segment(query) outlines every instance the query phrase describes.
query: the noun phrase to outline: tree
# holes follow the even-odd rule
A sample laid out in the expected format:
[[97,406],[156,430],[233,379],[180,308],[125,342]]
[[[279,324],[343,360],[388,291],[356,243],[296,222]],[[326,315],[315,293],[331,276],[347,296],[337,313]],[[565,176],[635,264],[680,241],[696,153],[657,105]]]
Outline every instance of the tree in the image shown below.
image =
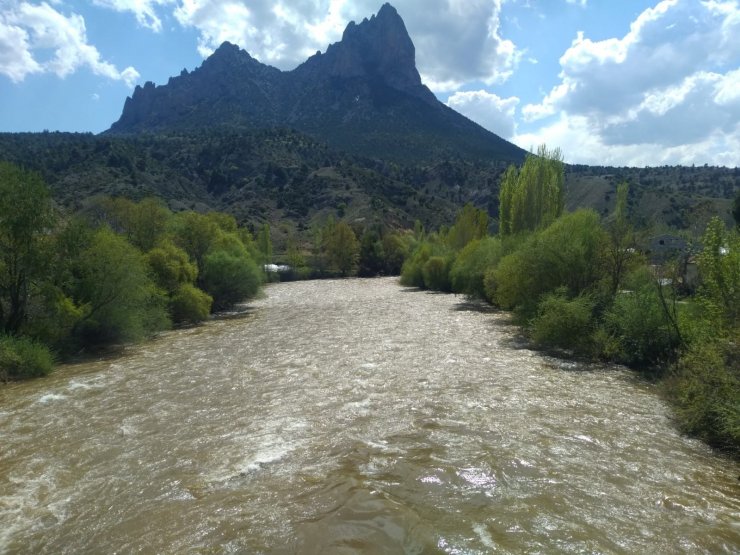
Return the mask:
[[455,223],[448,233],[447,238],[448,245],[455,250],[459,250],[466,246],[469,242],[483,238],[488,234],[488,222],[489,218],[488,213],[482,210],[476,208],[468,202],[458,214]]
[[74,302],[83,308],[84,316],[75,324],[74,333],[85,343],[111,343],[137,340],[169,325],[165,308],[166,298],[156,287],[149,274],[149,270],[142,254],[122,237],[105,227],[94,232],[89,245],[80,254],[74,265],[75,280],[69,285]]
[[624,182],[617,186],[617,196],[614,220],[607,226],[609,241],[605,252],[611,278],[611,294],[614,295],[618,292],[620,283],[635,257],[633,246],[633,231],[627,219],[627,199],[630,185]]
[[558,149],[549,150],[543,145],[539,147],[536,155],[530,154],[519,172],[512,166],[504,173],[499,197],[500,231],[504,235],[539,229],[548,225],[561,215],[564,205],[564,168],[562,152]]
[[732,212],[736,225],[736,226],[740,231],[740,191],[738,191],[733,204],[733,208]]
[[270,228],[269,224],[265,223],[260,229],[259,233],[257,235],[257,246],[262,258],[261,259],[262,264],[267,264],[272,262],[273,250],[271,239]]
[[147,251],[154,247],[165,232],[172,214],[160,199],[148,197],[137,203],[129,199],[121,197],[106,197],[96,202],[87,211],[95,223],[108,225],[112,230],[125,236],[128,241],[142,251]]
[[0,324],[8,334],[17,334],[27,317],[27,309],[33,286],[44,276],[48,258],[44,251],[49,238],[49,232],[53,222],[53,213],[49,191],[38,174],[26,171],[9,163],[0,162]]
[[563,286],[566,295],[572,298],[591,290],[604,279],[603,252],[607,237],[599,222],[598,215],[591,210],[579,210],[558,219],[547,228],[530,236],[517,250],[501,259],[498,265],[485,279],[487,293],[497,304],[507,309],[515,308],[527,316],[534,316],[541,296]]
[[186,252],[169,241],[165,241],[145,254],[145,258],[152,271],[158,286],[171,294],[183,284],[188,283],[194,283],[198,273],[198,269],[195,263],[191,262]]
[[341,221],[333,226],[333,230],[325,237],[325,243],[326,253],[330,268],[344,276],[348,276],[356,273],[359,256],[360,246],[358,241],[354,232],[346,222]]
[[698,263],[702,284],[701,288],[702,294],[712,311],[716,313],[717,324],[733,327],[740,325],[740,233],[736,230],[728,231],[720,218],[714,217],[709,223],[702,239],[703,249],[698,258]]
[[176,214],[172,221],[173,242],[179,247],[186,251],[192,260],[201,268],[205,256],[211,250],[213,243],[224,233],[218,221],[213,217],[189,211]]
[[213,299],[213,307],[218,310],[224,309],[255,295],[259,289],[262,280],[260,271],[243,246],[240,248],[226,248],[215,250],[204,257],[200,282],[205,292],[211,295]]

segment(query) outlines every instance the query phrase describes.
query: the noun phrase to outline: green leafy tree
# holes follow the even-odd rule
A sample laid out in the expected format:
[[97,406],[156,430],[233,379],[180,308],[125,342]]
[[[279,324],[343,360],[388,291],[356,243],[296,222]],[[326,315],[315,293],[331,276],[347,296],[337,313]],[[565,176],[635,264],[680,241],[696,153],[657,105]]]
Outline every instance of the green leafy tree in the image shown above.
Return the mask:
[[327,236],[325,238],[325,246],[327,259],[329,263],[329,267],[343,276],[348,276],[352,275],[356,272],[359,259],[360,246],[355,234],[349,225],[345,221],[341,221],[334,225],[331,231],[327,230]]
[[49,235],[53,221],[53,213],[49,191],[38,174],[26,171],[9,163],[0,162],[0,324],[7,334],[17,334],[26,320],[28,304],[34,287],[43,279],[47,270]]
[[509,168],[503,176],[500,194],[500,232],[504,235],[539,229],[552,223],[562,212],[564,205],[564,167],[561,149],[548,150],[544,144],[538,148],[537,155],[528,155],[521,170],[517,172],[515,168]]
[[84,344],[125,342],[137,340],[169,326],[166,310],[166,298],[156,287],[149,274],[149,270],[142,254],[122,237],[107,228],[101,228],[92,235],[89,246],[82,251],[74,264],[74,273],[77,277],[69,286],[75,303],[84,308],[84,316],[75,324],[74,333]]
[[266,222],[260,229],[257,235],[257,244],[261,257],[260,262],[263,264],[267,264],[272,262],[273,254],[273,247],[271,239],[270,226]]
[[53,370],[54,358],[46,346],[29,338],[0,335],[0,381],[6,381],[10,379],[21,379],[45,376]]
[[625,275],[632,267],[637,259],[634,248],[634,234],[627,217],[627,200],[630,186],[626,183],[620,183],[617,188],[617,198],[614,219],[607,227],[609,238],[605,252],[605,258],[611,278],[611,295],[616,294]]
[[262,282],[262,274],[257,265],[251,258],[244,247],[239,248],[227,248],[215,250],[204,257],[200,282],[204,291],[213,297],[213,307],[218,310],[225,309],[233,305],[256,295]]
[[736,228],[740,230],[740,191],[738,191],[733,204],[733,208],[732,213],[736,224]]
[[373,230],[366,230],[363,234],[360,243],[358,270],[359,276],[375,276],[384,272],[385,265],[385,255],[382,242],[377,232]]
[[160,199],[149,197],[137,202],[121,197],[105,197],[97,202],[90,210],[94,213],[93,218],[96,223],[106,224],[115,231],[124,235],[128,241],[142,251],[147,251],[154,247],[166,231],[172,213]]
[[449,231],[447,235],[447,241],[449,246],[456,251],[460,250],[473,240],[477,240],[487,236],[489,218],[488,213],[473,206],[468,202],[458,214],[455,223]]
[[530,236],[518,249],[503,258],[495,269],[485,278],[488,296],[505,309],[517,309],[523,316],[534,317],[541,296],[563,286],[570,297],[592,290],[604,279],[603,251],[607,238],[596,213],[590,210],[580,210],[560,218],[547,228]]
[[183,283],[173,292],[169,303],[170,311],[173,321],[180,323],[197,323],[208,319],[213,302],[213,298],[202,290],[189,283]]
[[498,237],[487,237],[482,239],[472,241],[466,245],[456,258],[450,272],[451,289],[456,293],[461,293],[480,298],[485,298],[484,277],[489,268],[495,267],[503,255],[503,245]]
[[400,275],[404,260],[408,256],[410,249],[410,244],[413,239],[412,236],[407,235],[403,236],[397,233],[385,233],[382,239],[382,245],[383,253],[385,258],[384,263],[384,270],[387,275]]
[[728,231],[720,218],[714,217],[709,223],[702,239],[703,249],[698,257],[699,269],[702,285],[702,294],[712,312],[714,312],[716,324],[726,329],[740,326],[740,233],[736,230]]
[[191,262],[186,252],[169,241],[165,241],[145,254],[145,259],[152,271],[157,285],[168,293],[172,293],[183,284],[193,284],[198,276],[198,269],[195,263]]
[[185,251],[201,270],[204,258],[211,249],[213,244],[224,234],[223,230],[216,218],[190,211],[177,213],[172,220],[171,227],[173,242]]
[[667,310],[659,289],[660,285],[647,267],[642,267],[633,273],[626,282],[629,292],[617,295],[604,317],[607,330],[618,342],[619,347],[614,354],[618,361],[639,368],[657,368],[661,365],[672,363],[676,359],[681,343],[681,338],[670,311]]

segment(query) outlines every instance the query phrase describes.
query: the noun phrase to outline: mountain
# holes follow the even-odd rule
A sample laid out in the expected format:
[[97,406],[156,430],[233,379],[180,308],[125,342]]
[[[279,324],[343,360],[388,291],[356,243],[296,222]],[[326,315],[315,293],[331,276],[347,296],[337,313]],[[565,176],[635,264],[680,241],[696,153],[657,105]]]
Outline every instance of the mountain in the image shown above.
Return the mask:
[[385,3],[377,14],[359,24],[349,23],[340,42],[330,45],[325,53],[318,52],[292,71],[282,71],[261,63],[233,44],[225,42],[198,68],[169,79],[167,85],[157,86],[151,82],[138,86],[125,103],[121,117],[106,133],[113,134],[157,133],[219,127],[232,130],[283,127],[295,129],[325,141],[332,146],[354,154],[403,162],[418,162],[460,157],[516,162],[524,160],[525,151],[490,132],[441,103],[422,82],[415,65],[415,49],[401,17],[391,5]]

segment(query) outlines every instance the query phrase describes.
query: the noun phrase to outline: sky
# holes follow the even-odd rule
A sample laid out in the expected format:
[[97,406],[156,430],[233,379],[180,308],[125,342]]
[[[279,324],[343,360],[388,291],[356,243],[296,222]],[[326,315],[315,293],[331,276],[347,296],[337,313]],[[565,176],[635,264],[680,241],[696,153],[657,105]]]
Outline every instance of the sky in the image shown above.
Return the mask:
[[[417,66],[423,80],[443,102],[502,137],[530,151],[541,143],[560,148],[569,163],[624,166],[703,165],[740,166],[740,0],[395,0],[390,3],[398,10],[416,47]],[[147,81],[163,84],[183,69],[194,70],[224,39],[238,45],[262,62],[288,71],[341,37],[346,24],[376,14],[383,0],[0,0],[0,131],[103,131],[119,118],[126,97]]]

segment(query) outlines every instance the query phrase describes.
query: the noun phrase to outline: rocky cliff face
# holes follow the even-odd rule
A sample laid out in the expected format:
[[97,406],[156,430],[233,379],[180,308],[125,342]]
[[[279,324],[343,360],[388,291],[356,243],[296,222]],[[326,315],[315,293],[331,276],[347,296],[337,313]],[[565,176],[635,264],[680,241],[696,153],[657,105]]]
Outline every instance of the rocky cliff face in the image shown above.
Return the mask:
[[376,15],[357,24],[350,22],[340,42],[330,45],[325,53],[318,53],[292,71],[284,72],[260,63],[235,45],[224,43],[198,68],[191,73],[184,71],[161,87],[148,82],[127,99],[120,119],[112,125],[108,133],[160,132],[216,126],[255,128],[289,126],[314,135],[342,149],[374,157],[432,158],[441,155],[466,155],[520,161],[524,152],[441,104],[422,82],[415,65],[415,48],[397,11],[390,4],[384,4]]

